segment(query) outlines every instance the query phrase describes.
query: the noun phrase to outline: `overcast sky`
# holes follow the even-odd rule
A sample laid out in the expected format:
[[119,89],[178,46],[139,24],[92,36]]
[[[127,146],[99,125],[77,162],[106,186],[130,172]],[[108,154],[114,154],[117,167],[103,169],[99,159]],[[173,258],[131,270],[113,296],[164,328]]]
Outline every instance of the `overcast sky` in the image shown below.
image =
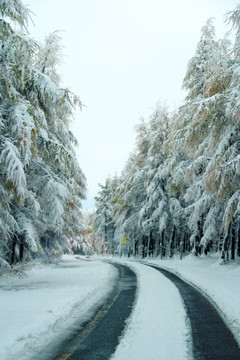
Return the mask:
[[108,175],[120,174],[128,157],[134,146],[135,136],[134,127],[142,116],[147,119],[159,100],[166,102],[171,110],[179,106],[184,98],[181,86],[188,62],[193,55],[201,35],[201,29],[208,18],[214,17],[218,38],[225,34],[224,16],[226,12],[235,8],[238,2],[234,0],[43,0],[23,0],[35,14],[33,18],[35,25],[30,24],[29,28],[31,36],[40,41],[48,34],[56,30],[61,30],[64,60],[60,70],[64,85],[80,96],[85,105],[82,112],[77,112],[71,126],[78,141],[77,156],[81,167],[87,178],[88,184],[88,200],[83,203],[83,208],[94,208],[94,198],[98,190],[98,183],[103,183]]

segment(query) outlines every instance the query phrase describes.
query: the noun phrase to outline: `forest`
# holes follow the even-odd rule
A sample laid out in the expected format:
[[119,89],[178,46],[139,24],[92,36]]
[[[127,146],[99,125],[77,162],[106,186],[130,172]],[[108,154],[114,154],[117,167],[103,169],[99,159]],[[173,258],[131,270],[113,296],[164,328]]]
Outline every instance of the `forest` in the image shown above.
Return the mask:
[[77,141],[70,129],[75,107],[82,107],[81,99],[67,88],[63,87],[57,70],[62,58],[61,39],[57,31],[48,35],[41,45],[28,35],[27,27],[31,11],[19,0],[0,0],[0,7],[0,167],[0,266],[9,267],[18,262],[40,257],[46,259],[66,251],[76,251],[145,257],[150,256],[165,258],[192,253],[196,255],[212,253],[218,253],[223,260],[236,259],[240,256],[240,41],[240,4],[224,18],[232,31],[222,39],[216,39],[214,19],[209,19],[203,27],[194,57],[189,61],[183,83],[187,96],[182,106],[173,112],[168,111],[168,106],[159,102],[149,119],[142,119],[136,130],[136,145],[129,157],[121,174],[106,178],[96,198],[96,210],[91,212],[81,211],[81,202],[86,196],[86,178],[77,161],[76,154]]
[[234,33],[231,41],[229,33],[222,39],[217,39],[213,19],[208,19],[201,31],[201,36],[194,55],[189,61],[183,83],[187,95],[182,106],[171,114],[165,104],[159,103],[147,121],[143,119],[136,128],[136,147],[130,155],[120,176],[107,177],[96,198],[96,214],[92,214],[96,233],[106,246],[106,251],[111,254],[145,257],[149,256],[167,258],[191,253],[198,255],[211,253],[218,254],[222,260],[233,260],[240,256],[240,97],[240,4],[236,9],[226,14],[225,19]]

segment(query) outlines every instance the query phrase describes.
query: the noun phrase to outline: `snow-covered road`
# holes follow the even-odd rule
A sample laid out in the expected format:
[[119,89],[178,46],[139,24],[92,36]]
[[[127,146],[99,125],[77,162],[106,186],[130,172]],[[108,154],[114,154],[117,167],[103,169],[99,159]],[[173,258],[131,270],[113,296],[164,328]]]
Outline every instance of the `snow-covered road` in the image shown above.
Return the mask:
[[[19,278],[10,274],[0,276],[0,360],[38,360],[38,354],[42,352],[48,343],[54,340],[59,341],[68,327],[79,317],[84,322],[93,312],[94,306],[103,300],[105,295],[112,289],[117,273],[113,266],[96,258],[89,259],[76,256],[64,256],[60,264],[46,266],[36,265],[31,269],[19,273]],[[185,360],[191,357],[191,339],[189,326],[182,300],[176,287],[167,279],[155,270],[133,261],[120,260],[129,265],[137,273],[138,281],[137,299],[132,313],[127,323],[124,335],[112,358],[113,360],[132,359],[140,360],[179,359]],[[230,286],[228,280],[231,275],[234,285],[239,276],[239,266],[225,268],[217,264],[213,266],[213,258],[209,263],[205,261],[204,271],[200,264],[202,259],[189,258],[184,262],[169,262],[156,260],[157,263],[172,268],[190,281],[194,282],[212,297],[219,307],[223,304],[222,311],[233,316],[239,313],[238,309],[232,307],[234,303],[233,299],[240,299],[238,287]],[[228,290],[228,298],[222,289],[221,304],[218,300],[218,285],[223,287],[225,283]],[[236,315],[234,319],[235,325],[240,322],[240,316]],[[213,275],[206,279],[206,273]]]

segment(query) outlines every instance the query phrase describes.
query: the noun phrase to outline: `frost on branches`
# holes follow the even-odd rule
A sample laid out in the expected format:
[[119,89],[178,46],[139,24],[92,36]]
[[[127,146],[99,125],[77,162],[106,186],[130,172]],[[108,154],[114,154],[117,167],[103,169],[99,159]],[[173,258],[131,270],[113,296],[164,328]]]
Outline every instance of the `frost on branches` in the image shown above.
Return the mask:
[[44,45],[40,46],[26,34],[27,22],[29,18],[29,11],[20,0],[5,0],[0,2],[0,67],[0,92],[1,96],[0,113],[0,252],[1,264],[12,264],[22,259],[29,260],[32,256],[57,253],[67,246],[70,238],[80,236],[82,229],[80,218],[81,199],[85,197],[86,183],[85,178],[77,162],[74,147],[77,141],[69,129],[69,123],[74,106],[81,105],[79,98],[68,90],[59,87],[60,80],[57,74],[56,67],[61,57],[60,39],[57,33],[50,34]]

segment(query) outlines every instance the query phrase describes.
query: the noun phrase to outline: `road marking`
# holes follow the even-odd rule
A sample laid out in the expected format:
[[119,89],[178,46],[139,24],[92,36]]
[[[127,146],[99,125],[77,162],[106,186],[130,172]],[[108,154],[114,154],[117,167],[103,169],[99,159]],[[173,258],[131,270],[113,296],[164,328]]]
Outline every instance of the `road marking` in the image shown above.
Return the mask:
[[[66,360],[76,351],[79,346],[93,330],[96,326],[99,321],[105,316],[108,311],[112,306],[118,297],[121,292],[121,289],[118,289],[111,303],[102,309],[98,311],[94,317],[88,324],[86,328],[78,334],[74,340],[74,344],[72,348],[69,352],[62,354],[54,358],[54,360]],[[123,277],[125,272],[123,268],[120,268],[120,281]]]

